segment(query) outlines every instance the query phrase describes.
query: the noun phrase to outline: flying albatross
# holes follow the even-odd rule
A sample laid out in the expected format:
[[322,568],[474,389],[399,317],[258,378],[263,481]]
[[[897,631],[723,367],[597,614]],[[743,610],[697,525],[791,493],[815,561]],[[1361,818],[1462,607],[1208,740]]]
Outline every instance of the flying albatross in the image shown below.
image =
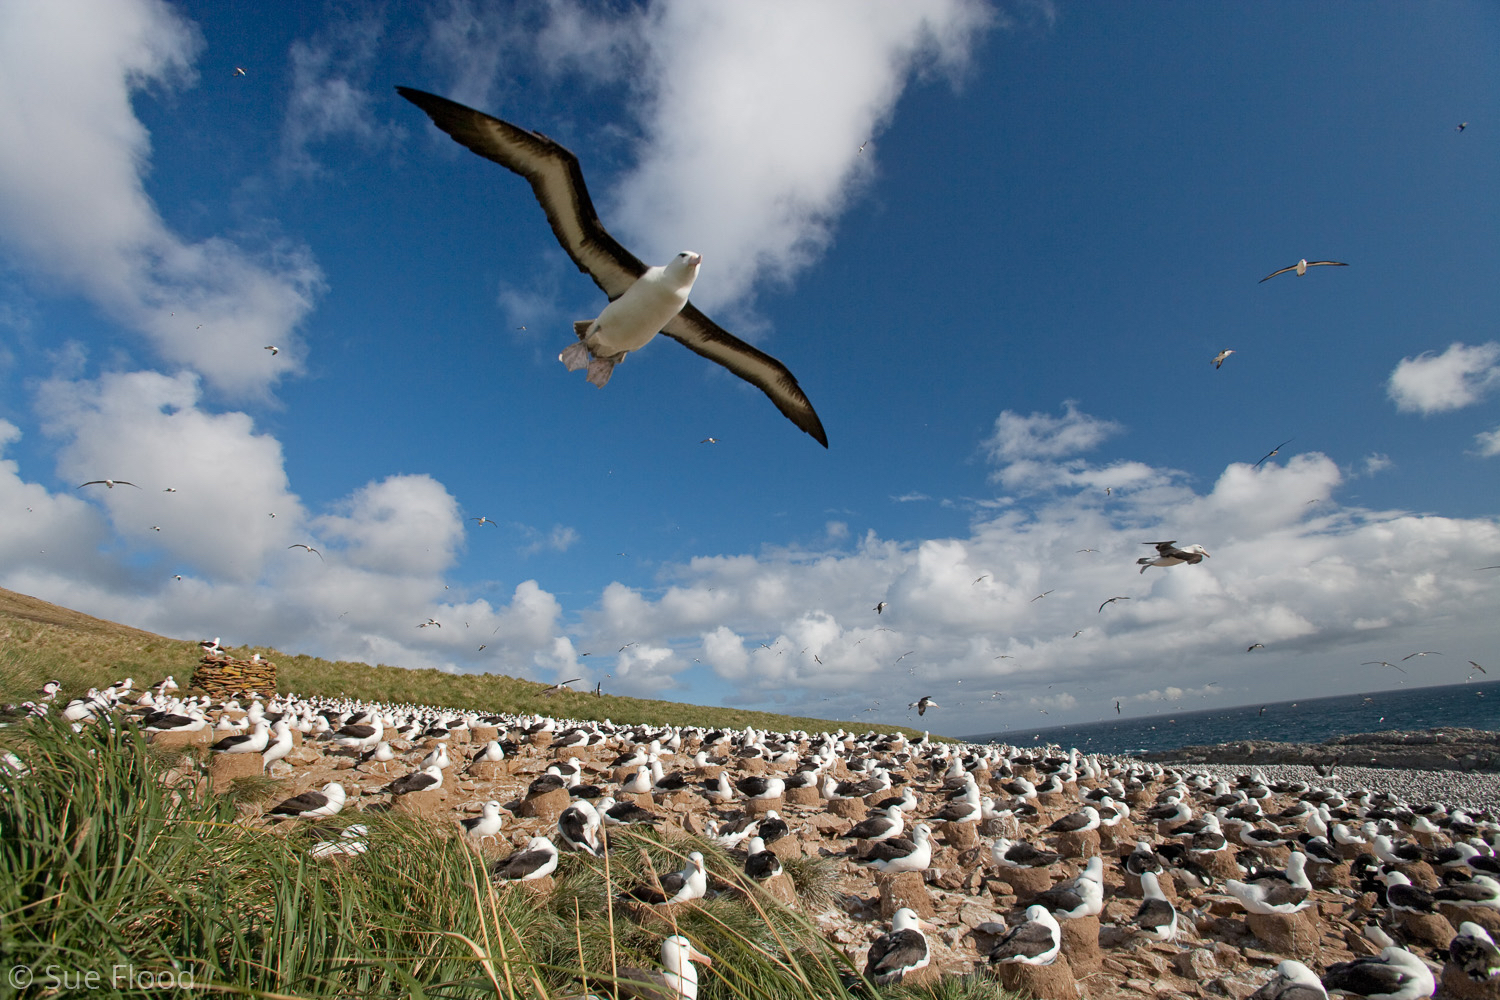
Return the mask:
[[1304,258],[1293,264],[1273,272],[1259,281],[1263,283],[1280,274],[1293,271],[1299,276],[1305,276],[1309,267],[1318,266],[1349,266],[1345,263],[1334,261],[1309,261]]
[[1184,564],[1195,565],[1210,556],[1201,544],[1195,544],[1182,548],[1177,548],[1175,540],[1153,543],[1142,543],[1155,546],[1159,555],[1154,558],[1147,557],[1138,559],[1137,564],[1141,566],[1141,573],[1151,566],[1167,567]]
[[528,179],[558,240],[580,270],[590,275],[611,301],[596,319],[574,322],[578,342],[565,349],[559,357],[570,371],[587,367],[589,382],[601,387],[608,382],[614,366],[662,332],[761,389],[791,421],[827,448],[827,436],[812,406],[789,370],[782,363],[726,332],[687,301],[702,258],[694,252],[679,253],[668,265],[649,268],[621,245],[604,229],[591,202],[577,156],[547,137],[435,95],[403,86],[397,92],[426,112],[436,125],[460,144]]
[[909,704],[907,708],[915,708],[919,711],[919,715],[925,715],[925,711],[930,708],[942,708],[931,697],[923,695],[919,700]]

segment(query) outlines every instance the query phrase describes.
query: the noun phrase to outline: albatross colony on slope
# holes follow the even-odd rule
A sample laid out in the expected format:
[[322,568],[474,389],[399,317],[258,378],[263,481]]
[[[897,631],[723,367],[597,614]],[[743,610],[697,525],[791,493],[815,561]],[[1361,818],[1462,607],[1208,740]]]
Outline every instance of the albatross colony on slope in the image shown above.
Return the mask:
[[577,156],[551,139],[441,97],[401,86],[397,92],[426,112],[436,125],[460,144],[526,178],[546,214],[556,238],[580,270],[590,275],[611,300],[596,319],[574,322],[579,342],[566,348],[559,357],[570,371],[588,367],[588,381],[603,388],[615,367],[629,353],[639,349],[661,332],[761,389],[787,418],[827,448],[827,438],[819,418],[791,372],[780,362],[726,332],[687,301],[702,258],[694,252],[679,253],[668,265],[649,268],[621,245],[603,227],[592,204]]

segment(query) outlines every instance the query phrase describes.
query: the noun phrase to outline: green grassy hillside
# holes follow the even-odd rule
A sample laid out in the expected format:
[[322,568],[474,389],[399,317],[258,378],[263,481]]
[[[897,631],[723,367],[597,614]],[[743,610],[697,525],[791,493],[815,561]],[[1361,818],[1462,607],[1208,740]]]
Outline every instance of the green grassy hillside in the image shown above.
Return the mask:
[[[278,690],[306,695],[349,696],[372,701],[430,704],[491,712],[538,713],[554,716],[631,723],[689,725],[736,728],[837,730],[841,722],[742,710],[578,692],[544,696],[544,684],[498,674],[451,674],[429,669],[415,670],[287,654],[268,647],[242,647],[232,654],[246,657],[256,652],[278,664]],[[194,640],[173,639],[97,618],[0,588],[0,703],[30,700],[47,679],[61,680],[65,699],[131,675],[140,683],[153,683],[171,673],[185,689],[201,653]]]

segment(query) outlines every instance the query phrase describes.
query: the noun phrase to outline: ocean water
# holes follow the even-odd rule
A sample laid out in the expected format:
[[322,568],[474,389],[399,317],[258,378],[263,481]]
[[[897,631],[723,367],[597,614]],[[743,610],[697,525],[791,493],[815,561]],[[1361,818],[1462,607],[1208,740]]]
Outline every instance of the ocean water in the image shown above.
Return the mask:
[[1162,751],[1248,739],[1295,743],[1316,743],[1340,735],[1397,730],[1421,730],[1440,726],[1500,730],[1500,685],[1499,681],[1349,695],[1187,712],[1172,712],[1139,718],[1002,732],[966,737],[973,743],[1001,742],[1022,746],[1051,743],[1088,752],[1121,754]]

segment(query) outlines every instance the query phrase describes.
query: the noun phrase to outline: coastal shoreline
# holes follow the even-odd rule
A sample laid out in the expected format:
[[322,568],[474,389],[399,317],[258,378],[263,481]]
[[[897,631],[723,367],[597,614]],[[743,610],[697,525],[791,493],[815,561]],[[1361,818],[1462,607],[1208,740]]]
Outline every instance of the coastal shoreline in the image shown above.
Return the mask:
[[[1409,803],[1440,802],[1450,807],[1500,812],[1500,732],[1453,728],[1354,734],[1312,744],[1241,741],[1142,754],[1138,758],[1152,763],[1204,771],[1226,780],[1254,771],[1270,782],[1297,782],[1355,793],[1363,789],[1391,794]],[[1332,774],[1319,774],[1314,765],[1333,768]]]
[[1240,740],[1211,745],[1199,745],[1132,755],[1148,762],[1166,764],[1277,765],[1346,765],[1364,770],[1397,769],[1500,773],[1500,732],[1458,727],[1439,727],[1425,730],[1360,733],[1333,737],[1320,743],[1289,743],[1261,740]]

